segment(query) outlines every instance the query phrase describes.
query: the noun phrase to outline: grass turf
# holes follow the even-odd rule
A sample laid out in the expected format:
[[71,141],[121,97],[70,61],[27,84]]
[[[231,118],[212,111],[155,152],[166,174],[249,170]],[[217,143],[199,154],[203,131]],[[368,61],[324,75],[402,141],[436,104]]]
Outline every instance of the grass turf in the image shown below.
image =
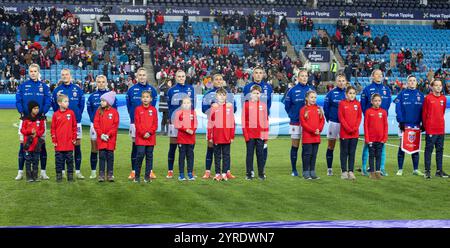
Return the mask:
[[[390,175],[377,182],[358,175],[356,181],[344,181],[340,179],[339,146],[337,143],[334,158],[334,176],[326,177],[326,140],[322,138],[317,161],[317,171],[321,179],[316,181],[307,181],[290,175],[290,137],[284,136],[269,141],[269,154],[266,166],[267,180],[263,182],[258,180],[245,181],[245,143],[242,137],[237,137],[232,145],[231,158],[232,172],[238,179],[226,182],[219,182],[201,179],[204,169],[206,143],[204,134],[198,135],[195,150],[195,160],[194,169],[198,177],[196,181],[179,182],[175,179],[165,179],[167,168],[167,154],[169,139],[158,135],[154,156],[154,170],[158,178],[149,184],[135,184],[127,180],[130,169],[130,156],[131,146],[127,131],[123,130],[119,132],[117,149],[115,153],[115,183],[99,183],[95,180],[87,179],[69,183],[65,182],[58,184],[55,181],[54,153],[48,133],[47,137],[48,161],[47,170],[51,180],[38,183],[28,183],[24,181],[14,181],[17,171],[17,156],[18,144],[17,127],[13,125],[18,122],[16,110],[0,110],[0,139],[1,143],[0,160],[0,226],[33,225],[78,225],[199,222],[289,221],[294,220],[368,220],[407,219],[449,219],[450,183],[447,179],[434,178],[426,182],[422,177],[413,176],[410,155],[405,158],[404,173],[402,177],[395,176],[397,165],[397,147],[388,146],[386,168]],[[83,156],[82,173],[88,178],[90,171],[89,155],[90,147],[88,127],[84,127],[82,145]],[[362,142],[359,141],[355,167],[360,167]],[[444,169],[449,170],[448,165],[449,159],[444,156]],[[391,136],[389,143],[397,145],[399,140]],[[299,152],[298,168],[301,168],[301,148]],[[420,169],[423,170],[423,153],[421,153]],[[444,154],[450,154],[450,148],[447,144]],[[179,173],[175,163],[175,175]],[[433,174],[435,165],[433,155]]]

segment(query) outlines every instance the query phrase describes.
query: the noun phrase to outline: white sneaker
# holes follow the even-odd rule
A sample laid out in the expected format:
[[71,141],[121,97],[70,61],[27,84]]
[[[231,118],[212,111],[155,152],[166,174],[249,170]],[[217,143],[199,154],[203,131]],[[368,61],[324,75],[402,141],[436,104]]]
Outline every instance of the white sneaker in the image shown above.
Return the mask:
[[41,170],[40,179],[45,180],[49,180],[50,178],[46,175],[46,171],[45,170]]
[[403,174],[403,170],[401,169],[400,168],[396,174],[398,176],[402,176]]
[[349,179],[349,175],[348,172],[342,172],[341,177],[341,179],[345,179],[343,180],[348,179]]
[[19,170],[17,176],[16,175],[15,180],[18,180],[16,181],[21,180],[23,179],[23,171],[21,170]]
[[96,179],[97,177],[96,170],[92,170],[91,172],[90,179]]
[[79,179],[84,179],[85,177],[80,173],[82,172],[78,172],[77,174],[76,172],[76,178]]
[[65,170],[62,170],[62,176],[64,179],[65,175],[66,177]]
[[329,169],[327,169],[327,176],[333,176],[333,173],[331,168]]

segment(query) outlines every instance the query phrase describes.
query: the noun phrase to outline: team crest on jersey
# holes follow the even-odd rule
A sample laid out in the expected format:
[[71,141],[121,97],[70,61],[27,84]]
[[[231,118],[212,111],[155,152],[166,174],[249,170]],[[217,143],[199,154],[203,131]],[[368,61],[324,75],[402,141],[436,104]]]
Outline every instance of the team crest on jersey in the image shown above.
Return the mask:
[[264,110],[263,109],[262,105],[260,105],[259,108],[260,111]]
[[40,121],[37,121],[36,124],[38,128],[40,125]]
[[412,143],[413,142],[416,140],[416,132],[408,132],[408,141]]
[[66,114],[67,121],[68,120],[72,119],[71,118],[71,115],[70,114]]
[[355,103],[354,108],[355,111],[358,110],[358,107]]
[[153,115],[153,111],[151,110],[148,111],[150,117],[151,116]]
[[77,97],[77,92],[73,92],[73,97]]
[[378,113],[379,118],[382,118],[382,113],[380,113],[382,112]]
[[43,92],[43,87],[41,85],[39,88],[39,92],[43,93],[41,92]]
[[444,105],[444,101],[442,100],[440,100],[440,105],[443,106]]
[[386,90],[383,90],[383,95],[386,95]]
[[112,113],[109,113],[108,116],[109,119],[112,119],[113,115]]
[[190,114],[190,120],[194,120],[194,115],[192,114]]
[[421,101],[421,97],[419,96],[417,96],[417,101],[421,102],[419,101]]

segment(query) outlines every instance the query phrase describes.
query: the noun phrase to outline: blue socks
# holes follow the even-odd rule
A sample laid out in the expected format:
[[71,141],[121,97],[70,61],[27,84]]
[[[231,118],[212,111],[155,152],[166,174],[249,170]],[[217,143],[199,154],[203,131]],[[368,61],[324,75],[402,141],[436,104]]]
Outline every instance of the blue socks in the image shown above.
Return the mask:
[[383,146],[381,158],[381,168],[380,168],[382,172],[385,172],[385,168],[386,156],[386,144],[383,145]]
[[268,151],[267,144],[265,144],[265,146],[263,150],[264,165],[265,164],[266,164],[268,153],[267,149]]
[[419,162],[419,152],[412,154],[412,156],[413,166],[414,170],[418,170]]
[[137,170],[136,169],[137,154],[137,150],[136,147],[135,142],[132,143],[131,160],[131,166],[133,171]]
[[362,155],[362,171],[365,172],[367,171],[367,164],[369,155],[369,151],[368,146],[367,144],[364,144]]
[[96,170],[98,158],[98,153],[92,152],[91,153],[90,158],[91,170]]
[[174,165],[175,155],[177,147],[177,144],[170,144],[168,155],[168,170],[173,170]]
[[41,149],[40,156],[41,170],[46,170],[47,158],[47,154],[46,145],[47,144],[43,143]]
[[75,156],[74,154],[75,160],[75,168],[76,170],[80,170],[81,166],[82,155],[81,150],[81,145],[77,145],[79,146],[75,146]]
[[333,158],[333,150],[332,150],[328,148],[327,147],[326,158],[327,164],[327,168],[330,169],[332,168]]
[[398,162],[398,166],[399,170],[402,170],[403,168],[405,154],[406,153],[402,151],[401,147],[399,147],[397,157]]
[[207,147],[206,160],[205,165],[206,163],[206,170],[211,170],[212,165],[213,161],[214,148],[210,147]]
[[298,151],[299,148],[297,147],[291,146],[290,155],[292,171],[297,171],[296,165],[297,161]]
[[25,162],[23,146],[23,143],[20,143],[20,146],[18,154],[18,170],[23,170]]

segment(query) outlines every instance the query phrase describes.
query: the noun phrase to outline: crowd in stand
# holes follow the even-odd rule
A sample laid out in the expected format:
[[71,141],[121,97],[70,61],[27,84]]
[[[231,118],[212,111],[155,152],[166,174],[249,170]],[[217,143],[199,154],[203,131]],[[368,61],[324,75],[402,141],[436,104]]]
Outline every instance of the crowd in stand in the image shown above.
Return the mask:
[[[134,72],[143,65],[143,51],[140,46],[142,36],[150,48],[151,56],[158,85],[165,85],[173,83],[176,70],[181,69],[186,71],[187,83],[194,85],[197,93],[203,93],[212,88],[212,74],[222,73],[229,89],[234,93],[242,92],[242,87],[251,80],[251,69],[259,65],[267,70],[267,80],[273,87],[275,93],[283,93],[292,86],[295,80],[294,76],[303,65],[299,60],[293,60],[287,56],[286,33],[287,21],[285,16],[227,15],[216,12],[216,27],[212,30],[213,45],[209,46],[203,43],[201,37],[194,35],[193,27],[187,15],[183,17],[183,21],[176,34],[162,32],[164,17],[161,12],[148,10],[145,14],[146,25],[132,25],[126,20],[120,30],[116,24],[99,24],[97,32],[80,27],[80,20],[68,10],[60,11],[53,9],[47,12],[31,9],[16,15],[7,13],[0,7],[0,32],[5,35],[0,36],[0,93],[13,93],[25,77],[28,65],[37,62],[44,70],[62,62],[81,70],[94,70],[82,78],[76,78],[75,82],[88,94],[94,91],[96,73],[117,76],[109,78],[109,86],[118,93],[123,93],[136,82]],[[402,49],[398,54],[392,53],[389,61],[371,59],[370,53],[383,53],[388,47],[390,39],[386,36],[372,38],[369,25],[362,19],[351,18],[347,21],[338,20],[336,32],[330,40],[319,33],[306,42],[305,47],[327,47],[330,42],[332,46],[342,46],[347,52],[344,73],[349,81],[353,77],[368,77],[374,69],[381,69],[386,75],[385,84],[389,86],[394,93],[398,92],[405,86],[397,79],[393,81],[392,68],[398,68],[401,77],[416,72],[424,72],[428,70],[423,61],[423,52],[419,50]],[[315,25],[311,19],[301,16],[298,21],[300,30],[311,31]],[[310,72],[307,83],[318,88],[322,80],[321,72]],[[243,57],[231,51],[227,44],[243,44]],[[430,79],[419,79],[419,88],[428,91]],[[443,69],[450,67],[450,57],[444,54],[442,58]],[[433,76],[450,77],[446,71],[439,69]],[[55,88],[57,82],[52,82],[44,78],[51,89]],[[362,61],[359,54],[367,54]],[[328,92],[333,86],[326,86]],[[450,94],[450,87],[444,89]],[[356,82],[357,87],[362,85]]]
[[[110,79],[110,84],[120,93],[126,91],[125,83],[128,76],[134,81],[134,71],[143,65],[143,51],[139,46],[142,27],[135,27],[126,23],[119,31],[116,24],[98,26],[98,33],[88,28],[83,28],[80,32],[80,20],[68,10],[58,11],[54,8],[47,12],[43,10],[30,9],[18,14],[8,14],[0,7],[0,47],[0,80],[5,81],[2,85],[14,85],[16,80],[20,83],[25,78],[27,66],[33,63],[39,64],[42,69],[48,69],[63,62],[67,65],[72,65],[78,70],[99,70],[105,75],[124,75],[115,80]],[[90,73],[84,78],[78,79],[81,86],[93,85],[97,73]],[[87,92],[92,92],[92,87],[83,88]],[[20,35],[18,40],[16,34]],[[49,82],[53,84],[58,82]]]
[[[247,16],[231,15],[223,15],[219,12],[216,17],[217,25],[212,32],[214,42],[213,46],[202,44],[201,37],[193,37],[192,25],[190,25],[186,17],[178,30],[178,37],[170,33],[166,34],[152,30],[148,39],[158,83],[168,80],[173,80],[175,72],[179,69],[186,71],[187,82],[201,88],[203,92],[212,87],[211,75],[215,73],[222,73],[231,91],[236,93],[242,91],[242,87],[250,80],[251,69],[258,65],[263,66],[268,72],[268,80],[272,83],[275,93],[283,93],[294,78],[294,68],[303,66],[299,61],[293,61],[286,55],[287,48],[285,42],[286,36],[281,32],[276,32],[285,18],[281,18],[279,23],[273,15],[259,17],[252,15]],[[228,43],[243,44],[243,57],[239,57],[236,53],[230,51]],[[219,44],[226,44],[222,48]]]
[[389,50],[389,38],[386,33],[381,37],[377,36],[372,38],[370,25],[367,24],[363,19],[359,20],[355,17],[353,17],[348,20],[338,20],[336,24],[336,32],[333,36],[332,39],[335,44],[339,45],[349,53],[354,54],[381,54],[385,53],[388,48]]

